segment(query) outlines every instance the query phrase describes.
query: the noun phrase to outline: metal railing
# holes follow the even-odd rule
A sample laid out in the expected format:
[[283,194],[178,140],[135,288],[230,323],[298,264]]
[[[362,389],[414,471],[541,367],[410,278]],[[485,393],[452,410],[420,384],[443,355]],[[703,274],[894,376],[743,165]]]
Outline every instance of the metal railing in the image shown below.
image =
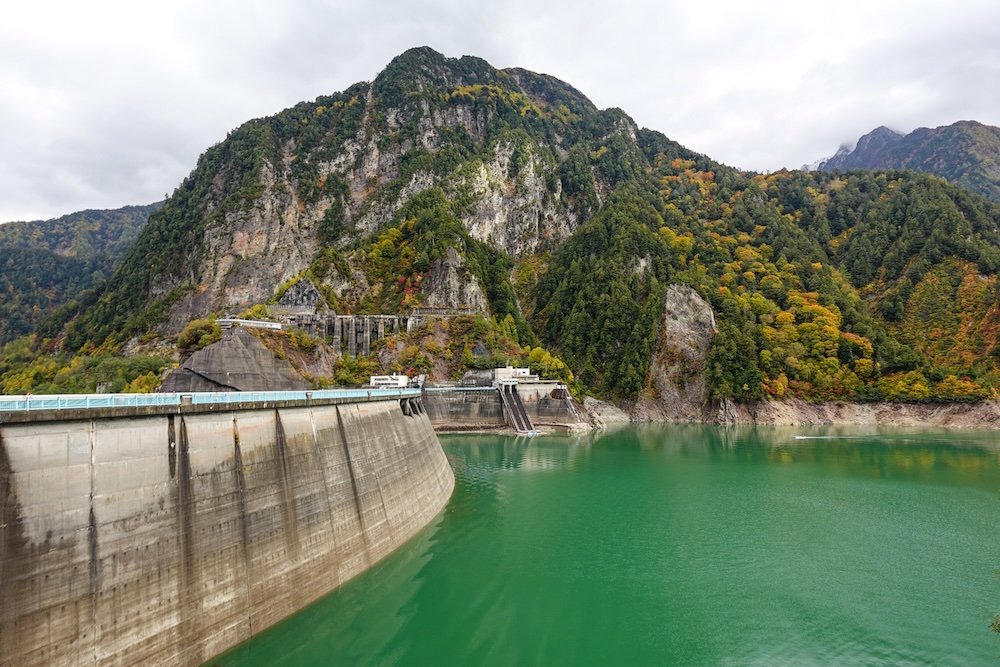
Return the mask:
[[275,330],[282,330],[281,323],[261,320],[251,320],[236,318],[222,318],[215,321],[222,329],[229,329],[235,326],[242,326],[246,328],[253,328]]
[[16,395],[0,396],[0,412],[76,409],[97,409],[139,407],[178,406],[186,404],[199,405],[293,401],[341,399],[407,398],[421,396],[421,389],[330,389],[326,390],[298,391],[202,392],[193,392],[150,394],[110,394]]
[[438,392],[452,392],[456,391],[463,392],[497,392],[496,388],[492,386],[464,386],[457,385],[453,386],[426,386],[422,389],[427,393]]

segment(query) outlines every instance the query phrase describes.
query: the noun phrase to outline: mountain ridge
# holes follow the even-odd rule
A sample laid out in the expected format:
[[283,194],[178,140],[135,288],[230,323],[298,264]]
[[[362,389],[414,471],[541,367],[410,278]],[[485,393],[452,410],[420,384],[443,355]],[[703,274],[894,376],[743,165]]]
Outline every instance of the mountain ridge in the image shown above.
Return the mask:
[[[709,392],[690,401],[796,396],[810,400],[970,400],[987,395],[997,387],[996,292],[1000,222],[998,206],[939,179],[903,171],[750,174],[726,166],[637,124],[621,109],[600,110],[568,83],[517,68],[496,69],[477,57],[448,58],[427,47],[397,55],[375,79],[243,124],[203,154],[192,172],[150,221],[106,286],[42,328],[69,352],[93,346],[120,347],[151,336],[169,339],[196,318],[259,311],[297,279],[313,282],[328,307],[340,313],[393,314],[424,306],[476,310],[481,320],[385,343],[395,350],[363,363],[389,370],[448,368],[454,374],[478,364],[471,350],[486,348],[491,363],[524,355],[576,378],[578,390],[616,399],[656,398],[663,376]],[[678,372],[660,373],[662,364],[681,364],[658,334],[668,293],[697,295],[718,320],[708,358]],[[935,322],[940,344],[928,347],[921,322]],[[886,129],[864,143],[889,146],[892,132]]]
[[110,276],[139,234],[149,215],[161,207],[162,201],[153,204],[127,206],[115,209],[89,209],[45,220],[11,222],[0,225],[0,344],[29,332],[60,307]]
[[[340,248],[387,225],[404,201],[428,189],[441,186],[460,201],[475,199],[467,230],[480,242],[492,242],[513,257],[566,237],[641,160],[635,123],[619,110],[599,111],[574,88],[554,78],[514,69],[510,75],[474,57],[447,58],[425,47],[409,50],[395,59],[370,83],[357,83],[340,93],[299,104],[273,116],[250,121],[231,132],[227,140],[210,148],[154,221],[147,236],[157,242],[143,245],[125,269],[143,277],[128,286],[114,282],[112,288],[124,293],[96,305],[98,313],[117,311],[115,326],[138,332],[140,323],[125,316],[149,296],[167,303],[176,314],[168,326],[175,331],[197,314],[264,300],[279,285],[307,269],[321,244]],[[571,171],[590,156],[571,156],[570,141],[582,134],[606,140],[604,172]],[[266,283],[247,279],[226,257],[240,257],[239,266],[256,265],[250,272],[274,270]],[[165,242],[181,244],[167,267],[160,252]],[[186,283],[206,284],[207,289],[189,290]],[[517,82],[518,76],[533,93],[527,94]],[[545,83],[548,100],[537,91]],[[632,153],[617,161],[620,150]]]
[[936,175],[973,190],[995,201],[1000,201],[1000,128],[969,120],[963,120],[952,124],[933,128],[920,127],[906,134],[882,126],[862,136],[851,150],[840,150],[833,156],[819,162],[816,169],[826,171],[861,169],[907,169]]

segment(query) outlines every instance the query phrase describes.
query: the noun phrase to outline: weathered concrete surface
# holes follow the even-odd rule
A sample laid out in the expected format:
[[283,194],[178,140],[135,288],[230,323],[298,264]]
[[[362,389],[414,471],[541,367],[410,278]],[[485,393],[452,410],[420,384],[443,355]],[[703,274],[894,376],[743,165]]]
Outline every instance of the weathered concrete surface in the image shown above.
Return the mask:
[[[495,389],[477,390],[457,387],[451,390],[426,391],[423,403],[435,429],[442,431],[457,430],[482,430],[503,429],[508,427],[500,394]],[[571,398],[560,395],[556,398],[552,394],[558,383],[544,383],[519,385],[518,389],[523,405],[533,424],[538,427],[572,430],[587,423],[576,411]]]
[[586,421],[578,412],[569,393],[562,384],[555,381],[518,383],[518,391],[527,412],[536,427],[564,427],[573,430],[581,426],[590,429]]
[[449,391],[435,391],[426,393],[423,402],[434,428],[440,430],[471,430],[502,429],[507,427],[499,394],[495,390],[479,391],[466,391],[456,389]]
[[197,665],[301,608],[371,566],[427,524],[445,506],[455,481],[426,414],[411,409],[404,415],[398,400],[340,405],[0,425],[0,662],[1,666],[139,664]]

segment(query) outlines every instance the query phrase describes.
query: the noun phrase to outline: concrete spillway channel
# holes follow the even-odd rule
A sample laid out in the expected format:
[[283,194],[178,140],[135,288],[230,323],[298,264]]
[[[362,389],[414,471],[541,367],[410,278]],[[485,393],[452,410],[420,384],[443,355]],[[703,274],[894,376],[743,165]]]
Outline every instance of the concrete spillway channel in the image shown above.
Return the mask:
[[430,522],[445,505],[454,487],[453,475],[416,391],[322,398],[319,391],[281,400],[29,411],[6,409],[0,402],[0,666],[140,664],[198,665],[293,613],[370,567]]
[[505,414],[510,426],[514,428],[517,433],[522,434],[535,434],[537,432],[529,417],[518,392],[516,384],[501,384],[498,388],[503,405],[505,409]]

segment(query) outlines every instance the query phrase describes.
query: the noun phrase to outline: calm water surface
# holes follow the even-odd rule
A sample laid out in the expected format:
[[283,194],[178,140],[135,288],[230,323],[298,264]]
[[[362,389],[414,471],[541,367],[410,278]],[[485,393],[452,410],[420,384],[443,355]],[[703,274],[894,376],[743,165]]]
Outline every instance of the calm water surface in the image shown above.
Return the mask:
[[455,495],[439,519],[380,565],[293,617],[211,663],[223,665],[1000,665],[1000,636],[988,630],[990,618],[1000,607],[1000,435],[992,433],[813,430],[722,429],[707,427],[643,427],[589,435],[525,438],[461,435],[441,438],[457,477]]

